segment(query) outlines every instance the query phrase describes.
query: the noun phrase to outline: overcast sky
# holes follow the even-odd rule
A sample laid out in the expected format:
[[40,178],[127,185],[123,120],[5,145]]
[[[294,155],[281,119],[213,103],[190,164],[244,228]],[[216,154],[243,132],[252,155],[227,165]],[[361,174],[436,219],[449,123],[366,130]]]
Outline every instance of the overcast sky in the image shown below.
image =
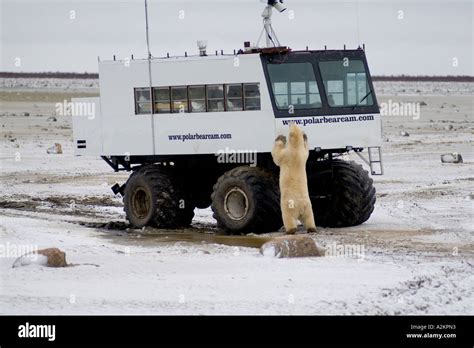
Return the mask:
[[[274,14],[273,23],[280,42],[295,49],[303,49],[308,45],[311,49],[329,48],[356,47],[364,42],[372,74],[383,75],[399,74],[420,75],[473,75],[474,46],[473,41],[474,0],[406,0],[402,1],[384,0],[371,1],[303,0],[289,0],[285,3],[290,11]],[[1,71],[50,71],[97,72],[97,55],[104,59],[111,59],[112,55],[122,58],[127,56],[146,57],[146,48],[143,0],[102,1],[88,0],[1,0]],[[228,53],[243,46],[244,41],[257,41],[262,25],[260,16],[264,6],[259,0],[149,0],[151,51],[154,56],[177,55],[197,53],[196,40],[208,40],[208,52],[223,49]]]

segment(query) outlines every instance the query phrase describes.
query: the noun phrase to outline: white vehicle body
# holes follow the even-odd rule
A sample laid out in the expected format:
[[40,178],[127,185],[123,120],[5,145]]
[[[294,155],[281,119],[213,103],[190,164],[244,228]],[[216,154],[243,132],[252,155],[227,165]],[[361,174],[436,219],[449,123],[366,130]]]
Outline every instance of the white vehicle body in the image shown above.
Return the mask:
[[99,62],[100,98],[73,99],[72,103],[94,103],[94,115],[78,112],[73,117],[75,155],[106,156],[133,156],[214,154],[225,149],[244,150],[266,153],[271,152],[275,136],[288,133],[288,121],[294,121],[301,125],[308,138],[310,149],[328,150],[332,149],[380,147],[381,143],[381,118],[378,112],[361,113],[356,111],[348,113],[332,113],[313,115],[296,110],[287,117],[276,117],[260,53],[223,56],[189,57],[150,59],[151,82],[153,87],[251,83],[260,85],[260,110],[209,112],[157,113],[136,114],[135,88],[146,88],[150,86],[149,63],[146,59]]

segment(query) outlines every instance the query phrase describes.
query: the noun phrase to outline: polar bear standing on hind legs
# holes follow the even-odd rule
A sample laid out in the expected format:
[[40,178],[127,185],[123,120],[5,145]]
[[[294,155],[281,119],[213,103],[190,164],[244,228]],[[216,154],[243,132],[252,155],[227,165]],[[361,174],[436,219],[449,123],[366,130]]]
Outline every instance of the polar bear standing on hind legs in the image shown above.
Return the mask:
[[289,129],[289,137],[288,142],[285,136],[279,135],[275,140],[272,152],[272,156],[276,165],[280,167],[280,175],[279,182],[281,195],[280,198],[282,217],[287,234],[295,234],[297,229],[298,220],[302,223],[308,232],[316,232],[315,222],[308,190],[306,170],[306,163],[309,156],[309,151],[306,136],[296,124],[291,123]]

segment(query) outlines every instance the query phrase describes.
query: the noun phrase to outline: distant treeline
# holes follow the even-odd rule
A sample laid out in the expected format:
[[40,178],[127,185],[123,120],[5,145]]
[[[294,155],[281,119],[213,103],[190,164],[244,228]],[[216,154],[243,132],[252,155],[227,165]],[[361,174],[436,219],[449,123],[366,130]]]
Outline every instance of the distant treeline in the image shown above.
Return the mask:
[[74,79],[98,79],[99,76],[98,73],[79,73],[57,72],[33,72],[29,73],[19,72],[20,73],[14,72],[0,72],[0,78],[51,78]]
[[[34,73],[0,72],[0,78],[52,78],[75,79],[98,79],[98,73],[78,73],[56,72],[42,72]],[[474,76],[417,76],[400,75],[396,76],[373,76],[373,81],[426,81],[449,82],[474,82]]]
[[374,76],[372,77],[374,81],[425,81],[446,82],[474,82],[474,76],[415,76],[399,75],[397,76]]

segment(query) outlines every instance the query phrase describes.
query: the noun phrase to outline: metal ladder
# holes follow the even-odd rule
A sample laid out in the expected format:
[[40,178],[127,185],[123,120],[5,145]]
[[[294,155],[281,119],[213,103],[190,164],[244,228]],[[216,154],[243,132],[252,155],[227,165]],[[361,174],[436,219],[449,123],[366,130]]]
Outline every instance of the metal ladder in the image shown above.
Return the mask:
[[381,147],[368,147],[368,160],[359,152],[355,152],[370,168],[371,174],[374,175],[383,175],[383,169],[382,158]]

